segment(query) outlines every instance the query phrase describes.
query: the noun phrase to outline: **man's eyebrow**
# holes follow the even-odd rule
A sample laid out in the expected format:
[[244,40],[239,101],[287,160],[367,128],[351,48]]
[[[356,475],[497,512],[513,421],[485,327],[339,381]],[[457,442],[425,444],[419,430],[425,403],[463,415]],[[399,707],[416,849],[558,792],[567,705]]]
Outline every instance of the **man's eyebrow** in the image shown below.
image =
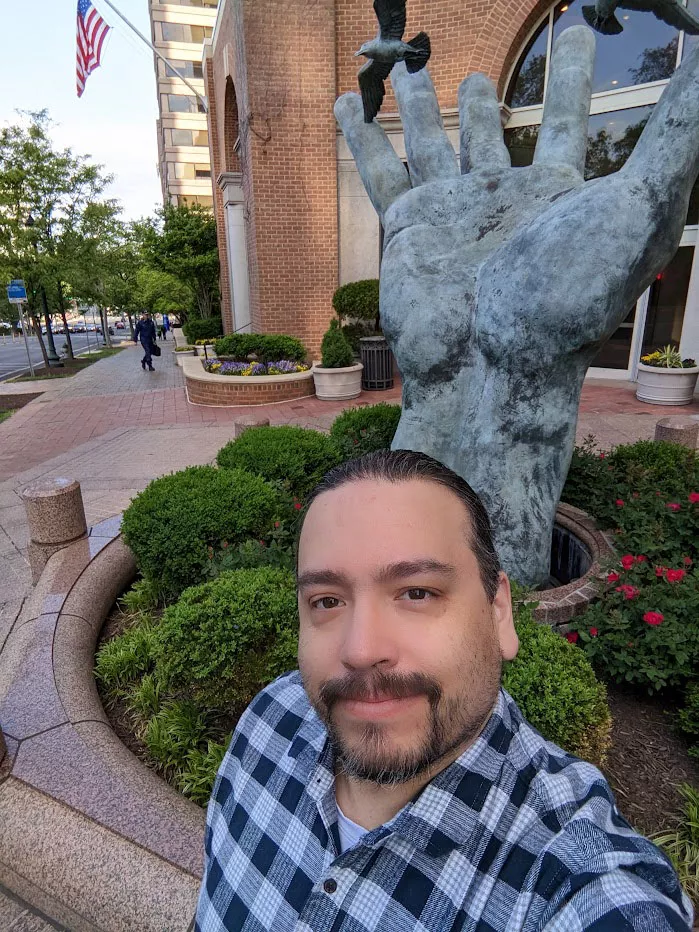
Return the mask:
[[415,560],[401,561],[381,567],[374,575],[375,580],[380,583],[392,582],[425,573],[437,574],[449,578],[455,577],[457,573],[456,566],[429,558]]
[[312,570],[304,572],[297,577],[297,589],[307,588],[314,585],[324,585],[349,586],[350,582],[349,578],[346,574],[328,569]]

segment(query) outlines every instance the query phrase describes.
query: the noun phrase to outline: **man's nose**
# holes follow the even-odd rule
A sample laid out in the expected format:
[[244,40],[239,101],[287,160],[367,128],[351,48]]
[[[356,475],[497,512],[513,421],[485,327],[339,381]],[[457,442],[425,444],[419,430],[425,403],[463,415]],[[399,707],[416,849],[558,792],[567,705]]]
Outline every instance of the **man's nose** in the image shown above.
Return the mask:
[[352,669],[367,669],[380,664],[392,666],[398,661],[398,646],[392,630],[386,609],[379,600],[367,596],[356,599],[351,614],[346,619],[346,626],[342,645],[341,660],[346,667]]

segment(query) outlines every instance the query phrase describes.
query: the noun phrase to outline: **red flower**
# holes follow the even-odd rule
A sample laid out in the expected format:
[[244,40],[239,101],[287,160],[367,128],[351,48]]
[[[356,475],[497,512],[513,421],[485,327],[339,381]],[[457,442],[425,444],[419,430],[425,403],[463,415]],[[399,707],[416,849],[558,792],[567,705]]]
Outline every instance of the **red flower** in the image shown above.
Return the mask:
[[636,561],[639,563],[644,563],[648,561],[648,557],[644,555],[640,555],[636,557]]
[[677,512],[681,509],[681,505],[679,503],[669,502],[670,503],[666,503],[666,507],[673,511],[673,512]]
[[295,502],[294,505],[294,509],[298,511],[299,510],[301,510],[302,506],[300,502]]
[[599,459],[604,459],[606,455],[604,452],[601,452],[599,455]]
[[617,499],[615,502],[616,506],[620,508],[623,507],[624,507],[625,502],[621,499]]
[[610,584],[618,581],[620,578],[619,574],[615,572],[610,572],[607,576],[606,580],[608,584]]
[[596,637],[598,634],[598,629],[595,627],[591,627],[589,630],[589,635],[592,637]]
[[677,582],[681,582],[685,575],[685,570],[681,569],[668,569],[666,573],[666,578],[668,582],[672,583]]
[[222,540],[222,548],[226,549],[230,546],[229,545],[228,541],[224,540],[223,542]]
[[279,528],[281,524],[280,521],[275,521],[274,525],[275,529],[277,529]]
[[629,570],[633,566],[635,562],[635,558],[632,554],[627,554],[622,557],[620,562],[622,566],[625,570]]
[[634,599],[639,594],[639,590],[635,587],[629,584],[616,587],[615,591],[623,592],[625,599],[630,600]]
[[659,497],[660,495],[661,497],[661,492],[656,490],[655,495]]
[[684,558],[683,556],[683,561],[686,566],[691,566],[693,562],[692,560],[689,556],[685,556]]
[[664,621],[664,617],[661,613],[652,611],[647,611],[643,616],[643,621],[649,625],[654,626],[660,625]]
[[571,631],[565,635],[566,639],[571,643],[574,644],[578,641],[579,637],[578,633]]
[[655,571],[656,577],[658,577],[659,578],[663,576],[666,568],[661,566],[657,566],[655,567]]
[[699,493],[695,492],[691,492],[689,495],[689,501],[694,504],[699,503]]

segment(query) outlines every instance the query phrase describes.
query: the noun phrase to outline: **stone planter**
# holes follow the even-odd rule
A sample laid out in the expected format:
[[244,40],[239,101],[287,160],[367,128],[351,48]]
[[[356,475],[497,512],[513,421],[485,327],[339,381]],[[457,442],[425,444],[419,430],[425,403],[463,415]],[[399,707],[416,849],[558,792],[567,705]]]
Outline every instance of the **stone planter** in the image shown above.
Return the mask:
[[188,352],[175,352],[172,354],[174,358],[175,362],[179,367],[183,367],[183,362],[185,358],[192,358],[197,354],[193,351]]
[[197,345],[195,348],[197,356],[204,357],[205,355],[209,358],[216,358],[214,344],[206,344],[205,346]]
[[310,397],[314,395],[313,376],[311,371],[277,376],[230,376],[207,372],[204,368],[201,359],[187,356],[182,365],[184,374],[188,401],[193,404],[227,407],[231,406],[272,404]]
[[362,387],[361,383],[363,366],[359,363],[352,366],[340,368],[325,368],[314,365],[312,371],[317,397],[321,400],[336,401],[354,399],[360,395]]
[[692,402],[699,374],[699,366],[686,369],[678,369],[654,367],[639,363],[638,368],[636,397],[640,400],[649,404],[670,405],[686,405]]

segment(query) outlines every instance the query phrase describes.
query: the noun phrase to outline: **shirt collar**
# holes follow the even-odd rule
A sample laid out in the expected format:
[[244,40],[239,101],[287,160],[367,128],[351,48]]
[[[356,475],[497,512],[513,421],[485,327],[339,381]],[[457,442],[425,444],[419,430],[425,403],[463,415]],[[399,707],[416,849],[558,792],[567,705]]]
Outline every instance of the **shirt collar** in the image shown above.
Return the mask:
[[[398,835],[417,849],[437,857],[457,846],[467,845],[472,838],[477,824],[481,824],[490,789],[499,781],[509,748],[519,723],[513,701],[501,687],[491,715],[478,738],[459,758],[441,772],[389,822],[364,836],[362,843],[370,846],[379,842],[392,833]],[[295,759],[299,778],[305,782],[308,795],[315,800],[327,825],[337,822],[335,798],[334,759],[325,727],[309,703],[309,710],[287,753]]]

